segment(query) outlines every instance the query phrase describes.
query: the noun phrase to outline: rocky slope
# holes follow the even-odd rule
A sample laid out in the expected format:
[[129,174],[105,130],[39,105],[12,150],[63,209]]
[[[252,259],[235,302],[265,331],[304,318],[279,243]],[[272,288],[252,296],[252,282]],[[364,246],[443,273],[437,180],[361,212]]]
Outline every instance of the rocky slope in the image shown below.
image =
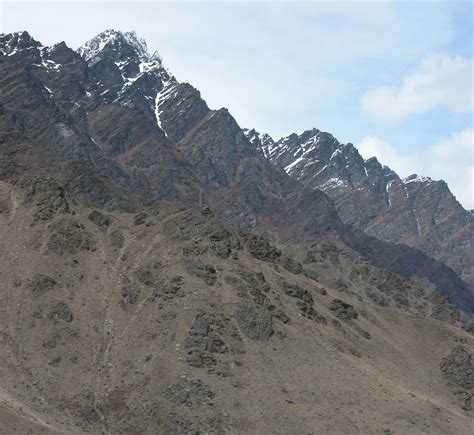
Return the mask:
[[462,208],[444,181],[436,181],[426,177],[415,175],[402,179],[387,166],[382,166],[375,157],[364,160],[355,147],[351,144],[341,144],[330,134],[314,129],[306,131],[299,135],[293,134],[276,142],[268,135],[262,135],[254,130],[245,130],[249,139],[270,161],[306,186],[323,191],[333,200],[342,221],[378,239],[396,243],[402,243],[419,249],[453,268],[465,281],[474,287],[474,220],[472,214]]
[[[432,299],[417,283],[369,266],[340,247],[325,245],[311,248],[275,246],[253,234],[228,228],[217,220],[207,208],[190,208],[174,203],[163,203],[159,213],[111,213],[85,207],[55,181],[33,181],[23,189],[0,182],[0,196],[5,210],[0,216],[0,258],[4,267],[0,272],[1,323],[0,356],[1,388],[0,403],[1,433],[236,433],[380,432],[468,433],[473,422],[471,413],[473,337],[443,321],[410,315],[421,311],[430,312],[444,306],[439,312],[446,321],[460,315],[448,302]],[[378,306],[362,302],[358,287],[379,296]],[[290,258],[294,251],[304,255],[303,264]]]
[[0,234],[2,322],[0,346],[0,414],[7,431],[126,433],[241,432],[246,433],[309,432],[408,430],[462,432],[472,423],[469,401],[473,386],[463,373],[469,370],[473,343],[466,331],[473,330],[471,315],[463,311],[474,311],[474,299],[463,281],[449,267],[408,246],[379,241],[343,224],[329,195],[301,184],[261,155],[226,109],[211,110],[192,85],[178,82],[135,34],[108,30],[94,38],[76,52],[62,43],[46,48],[25,32],[0,36]]

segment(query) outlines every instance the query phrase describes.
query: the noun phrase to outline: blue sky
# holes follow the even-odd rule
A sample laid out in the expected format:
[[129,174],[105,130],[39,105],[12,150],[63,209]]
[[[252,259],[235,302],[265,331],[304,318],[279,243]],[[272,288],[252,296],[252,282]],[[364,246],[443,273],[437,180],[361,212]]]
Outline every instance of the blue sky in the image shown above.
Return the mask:
[[446,1],[297,2],[293,1],[199,2],[116,2],[19,2],[2,1],[0,32],[8,32],[26,29],[45,45],[63,40],[74,49],[106,28],[135,31],[146,40],[151,51],[158,50],[167,66],[180,81],[187,81],[197,87],[212,108],[227,107],[241,125],[270,133],[275,138],[314,127],[330,132],[341,141],[355,143],[366,158],[375,154],[381,162],[392,167],[404,177],[414,172],[447,181],[457,197],[466,208],[474,208],[473,188],[473,3]]

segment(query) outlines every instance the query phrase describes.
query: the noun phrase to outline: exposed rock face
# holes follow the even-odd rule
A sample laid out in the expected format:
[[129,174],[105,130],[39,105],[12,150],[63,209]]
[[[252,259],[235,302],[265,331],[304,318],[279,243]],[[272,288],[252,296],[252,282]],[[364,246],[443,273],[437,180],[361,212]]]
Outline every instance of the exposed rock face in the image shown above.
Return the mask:
[[345,302],[339,299],[335,299],[328,305],[329,310],[333,311],[336,316],[337,317],[342,320],[349,320],[358,318],[358,314],[352,305]]
[[236,309],[235,315],[240,328],[246,336],[254,340],[268,341],[273,334],[274,330],[273,331],[272,317],[271,313],[265,310],[260,309],[255,306],[248,304],[240,304]]
[[442,359],[440,366],[441,370],[449,383],[453,388],[455,394],[462,409],[469,411],[471,410],[471,400],[474,393],[474,365],[472,359],[472,355],[463,345],[459,345],[454,347],[448,356]]
[[474,242],[474,221],[472,214],[462,208],[443,181],[436,181],[415,174],[403,180],[387,166],[382,166],[375,157],[364,160],[355,147],[351,144],[341,145],[331,134],[312,129],[299,135],[293,134],[276,142],[267,135],[262,135],[254,130],[246,130],[247,137],[261,153],[278,167],[306,186],[323,191],[333,199],[339,215],[343,221],[373,237],[389,242],[402,243],[415,247],[453,268],[467,283],[474,285]]
[[[0,125],[4,138],[0,160],[0,178],[13,182],[30,183],[33,192],[50,189],[29,181],[32,174],[39,179],[55,176],[49,183],[61,182],[80,201],[99,209],[137,211],[136,225],[149,225],[151,221],[142,208],[151,207],[158,211],[160,201],[169,200],[195,204],[208,204],[220,219],[238,227],[268,235],[279,241],[313,243],[316,238],[334,237],[361,253],[374,252],[386,261],[377,264],[408,276],[424,277],[466,309],[474,310],[474,297],[460,281],[452,280],[450,270],[436,267],[418,251],[403,251],[416,259],[417,268],[407,266],[389,244],[381,244],[355,234],[341,222],[331,199],[319,190],[306,188],[286,175],[283,167],[292,175],[302,162],[310,162],[318,171],[317,178],[305,170],[305,179],[297,178],[312,188],[323,180],[339,171],[343,161],[346,184],[351,181],[351,191],[364,192],[368,209],[384,202],[389,212],[396,198],[386,192],[388,182],[399,183],[407,193],[419,182],[401,182],[392,172],[373,161],[364,162],[352,146],[340,146],[332,136],[315,130],[291,136],[277,143],[254,132],[249,134],[252,144],[226,109],[210,110],[197,91],[187,84],[181,84],[164,68],[159,54],[150,55],[144,42],[134,34],[107,30],[85,44],[77,53],[63,43],[47,48],[32,39],[26,32],[1,36],[2,49],[0,95],[4,95]],[[410,238],[383,237],[375,231],[373,211],[361,213],[352,195],[339,196],[340,187],[329,184],[322,190],[335,199],[337,210],[345,221],[352,215],[351,224],[385,239],[410,243]],[[50,242],[49,251],[94,249],[93,240],[79,228],[63,220]],[[53,200],[43,204],[38,200],[38,219],[50,220],[56,210],[67,211],[68,203],[61,191],[55,191]],[[465,267],[441,258],[469,279],[469,245],[450,236]],[[266,247],[253,235],[245,244],[258,255],[278,256],[278,251],[265,253]],[[223,256],[230,255],[232,248],[226,240],[213,245]],[[432,224],[426,240],[435,240]],[[71,235],[71,241],[62,243],[58,238]],[[287,262],[285,266],[297,271],[298,265]],[[444,252],[437,243],[430,252]],[[462,233],[469,237],[469,227],[463,226]],[[107,221],[103,220],[98,226],[105,231]],[[261,153],[278,163],[276,168]],[[104,219],[94,212],[91,219]],[[290,162],[293,155],[298,158],[298,163]],[[369,254],[369,260],[376,262],[377,258]],[[377,201],[372,198],[374,192],[378,192]],[[410,220],[403,218],[400,225]],[[422,226],[423,219],[416,215]]]

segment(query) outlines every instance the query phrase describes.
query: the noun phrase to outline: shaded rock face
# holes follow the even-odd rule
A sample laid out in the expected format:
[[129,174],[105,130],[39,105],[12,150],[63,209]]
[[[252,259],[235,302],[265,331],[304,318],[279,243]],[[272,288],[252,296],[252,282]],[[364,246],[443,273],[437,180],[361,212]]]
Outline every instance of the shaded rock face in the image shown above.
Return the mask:
[[72,322],[74,316],[67,303],[61,302],[54,306],[51,312],[50,313],[49,318],[55,320],[55,321],[62,320],[66,322]]
[[217,275],[216,269],[211,265],[204,262],[200,260],[189,260],[186,264],[187,269],[193,274],[200,278],[207,284],[211,286],[215,284],[217,278],[216,273]]
[[31,291],[36,294],[42,294],[47,292],[53,288],[57,285],[57,282],[51,277],[47,275],[39,275],[34,278],[34,279],[31,285]]
[[92,237],[81,223],[70,217],[64,217],[53,223],[50,227],[51,233],[47,245],[48,252],[58,255],[62,255],[66,253],[70,254],[74,254],[82,250],[86,251],[95,249],[95,244]]
[[415,175],[402,180],[396,173],[386,166],[382,166],[375,157],[364,160],[355,147],[351,144],[340,144],[331,134],[312,129],[299,135],[293,134],[276,142],[267,135],[261,135],[254,130],[246,130],[247,136],[254,146],[280,169],[285,171],[306,186],[323,191],[332,198],[342,221],[381,240],[397,243],[404,243],[417,248],[450,266],[470,285],[474,284],[473,270],[474,246],[472,242],[474,235],[474,222],[472,214],[462,208],[450,191],[445,182]]
[[327,322],[326,318],[318,313],[314,308],[314,301],[312,296],[310,292],[303,288],[298,285],[291,284],[283,282],[282,286],[285,293],[290,296],[297,299],[297,305],[301,312],[303,316],[307,317],[320,323],[326,324]]
[[93,210],[88,216],[89,220],[98,226],[100,230],[105,231],[110,224],[111,223],[109,218],[104,214],[96,210]]
[[239,327],[248,338],[258,341],[268,341],[274,332],[272,318],[272,314],[268,311],[260,309],[253,305],[249,304],[240,304],[236,309],[235,314]]
[[35,177],[25,180],[24,200],[25,204],[30,204],[37,207],[35,214],[35,220],[49,221],[56,213],[70,213],[69,204],[66,198],[65,190],[63,186],[53,179],[33,178]]
[[339,299],[335,299],[329,304],[328,309],[334,312],[335,316],[342,320],[349,320],[358,318],[358,313],[351,304],[349,304]]
[[190,383],[189,387],[178,384],[171,385],[164,393],[165,398],[178,405],[192,406],[194,404],[208,406],[212,406],[215,394],[208,385],[204,384],[199,378],[193,378]]
[[441,360],[440,368],[449,384],[450,384],[461,408],[467,411],[471,411],[472,407],[471,401],[474,394],[474,365],[472,359],[472,355],[464,346],[460,345],[453,348],[451,352],[446,357]]

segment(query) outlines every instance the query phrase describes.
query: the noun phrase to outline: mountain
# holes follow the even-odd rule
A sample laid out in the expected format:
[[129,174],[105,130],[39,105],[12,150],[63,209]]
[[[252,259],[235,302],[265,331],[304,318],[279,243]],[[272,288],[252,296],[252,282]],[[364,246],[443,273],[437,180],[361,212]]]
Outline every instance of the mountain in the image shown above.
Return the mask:
[[[1,432],[174,433],[373,432],[410,431],[467,433],[472,423],[471,405],[474,295],[452,268],[412,247],[379,240],[343,222],[330,195],[294,179],[280,166],[266,159],[226,109],[211,110],[194,87],[178,81],[134,33],[106,30],[75,51],[61,43],[46,48],[26,32],[0,35],[0,256],[5,267],[1,269],[0,410]],[[270,137],[261,139],[271,149]]]
[[331,134],[312,129],[299,134],[292,134],[275,142],[269,135],[259,133],[254,130],[245,130],[249,139],[265,157],[307,187],[323,191],[333,200],[342,221],[380,240],[412,246],[452,267],[474,289],[474,219],[472,213],[463,209],[444,181],[437,181],[415,174],[403,179],[388,167],[381,165],[375,157],[364,160],[353,144],[340,144]]

